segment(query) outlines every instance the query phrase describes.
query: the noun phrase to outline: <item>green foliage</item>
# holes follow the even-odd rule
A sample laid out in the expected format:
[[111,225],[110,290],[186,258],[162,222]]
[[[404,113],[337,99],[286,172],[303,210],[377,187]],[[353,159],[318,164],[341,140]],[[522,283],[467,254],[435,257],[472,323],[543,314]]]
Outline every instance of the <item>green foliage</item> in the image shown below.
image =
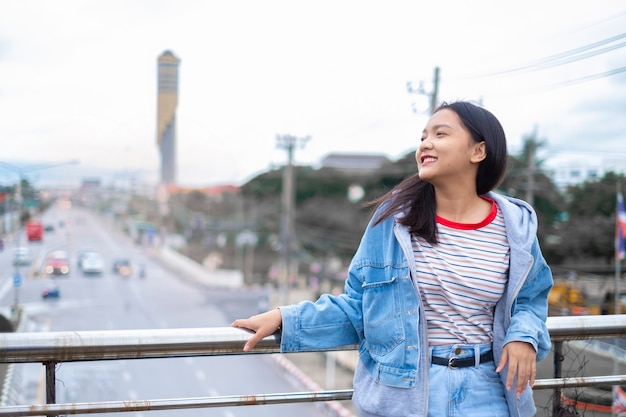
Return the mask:
[[[299,259],[324,259],[329,256],[338,257],[347,265],[357,247],[372,211],[361,204],[383,195],[405,178],[416,173],[415,154],[411,152],[395,162],[389,163],[376,172],[365,175],[348,174],[334,169],[324,169],[316,170],[309,167],[295,167],[296,177],[296,215],[295,222],[298,254],[293,255]],[[557,189],[539,161],[533,174],[533,205],[537,213],[539,222],[538,236],[545,256],[551,264],[557,264],[577,256],[610,258],[613,254],[612,244],[614,221],[615,189],[616,175],[611,173],[601,180],[573,187],[565,195]],[[268,268],[271,263],[267,257],[278,261],[279,253],[277,243],[280,239],[281,213],[282,169],[262,174],[242,186],[241,216],[255,218],[250,224],[259,236],[257,250],[265,259],[258,261]],[[524,154],[519,157],[510,155],[508,163],[509,169],[500,188],[504,193],[523,199],[527,197],[528,173]],[[365,197],[358,203],[351,203],[347,198],[348,187],[354,184],[360,185],[365,191]],[[195,208],[215,206],[200,197],[189,195],[189,206]],[[229,206],[234,214],[233,206],[228,204],[219,211],[225,216]],[[564,222],[561,213],[569,213],[569,220]]]
[[613,172],[609,172],[602,178],[596,181],[588,181],[582,184],[571,187],[567,190],[567,197],[570,202],[568,209],[569,213],[573,216],[591,217],[596,216],[610,216],[614,215],[616,207],[616,184],[621,183],[624,190],[624,177]]
[[[557,189],[543,166],[543,161],[534,157],[544,144],[534,133],[525,138],[525,146],[520,155],[508,155],[508,171],[498,191],[525,200],[531,197],[539,222],[538,235],[545,257],[552,266],[580,257],[610,260],[613,256],[613,236],[615,221],[615,183],[621,181],[622,188],[626,189],[623,176],[610,173],[601,179],[570,188],[564,194]],[[345,267],[356,250],[371,214],[371,208],[364,205],[388,192],[397,184],[417,171],[414,152],[410,152],[395,162],[389,162],[376,171],[367,173],[351,173],[329,168],[316,169],[306,166],[295,166],[295,238],[293,258],[302,262],[340,259]],[[262,173],[242,186],[240,193],[224,194],[219,198],[196,191],[171,196],[170,207],[175,231],[186,236],[191,247],[185,250],[199,262],[212,251],[217,251],[225,258],[222,267],[236,267],[237,257],[241,257],[242,249],[236,247],[236,235],[244,230],[253,231],[259,239],[254,250],[255,275],[264,277],[280,257],[283,172],[283,168]],[[156,205],[147,201],[131,199],[130,210],[136,213],[144,213],[145,220],[153,220],[151,215],[145,213],[158,213]],[[348,191],[355,184],[364,190],[364,198],[355,203],[348,200]],[[218,236],[226,237],[218,246]],[[534,169],[529,170],[530,161],[534,161]]]
[[242,186],[241,191],[243,195],[254,198],[267,198],[273,196],[278,196],[281,194],[282,186],[282,170],[273,170],[261,174]]
[[610,171],[597,181],[588,181],[576,186],[570,187],[566,193],[566,210],[569,214],[569,219],[560,225],[557,234],[559,244],[553,250],[563,259],[573,259],[582,258],[586,259],[601,258],[608,265],[612,264],[614,257],[614,239],[616,219],[616,188],[625,189],[626,181],[623,175],[619,175]]
[[325,197],[320,195],[319,198],[310,199],[299,207],[296,222],[296,234],[303,249],[322,258],[332,255],[344,259],[348,259],[354,254],[362,233],[369,219],[369,210],[348,201],[346,197],[340,198]]
[[[558,236],[555,237],[557,219],[564,209],[565,203],[563,197],[552,181],[550,177],[543,167],[544,161],[536,158],[537,154],[546,143],[538,139],[535,131],[533,133],[524,137],[524,146],[519,156],[508,155],[507,164],[507,173],[500,187],[505,194],[525,200],[533,206],[537,214],[538,220],[538,238],[542,246],[544,255],[549,262],[559,262],[564,258],[560,253],[552,251],[549,244],[550,238],[558,240]],[[528,169],[532,163],[533,169]]]

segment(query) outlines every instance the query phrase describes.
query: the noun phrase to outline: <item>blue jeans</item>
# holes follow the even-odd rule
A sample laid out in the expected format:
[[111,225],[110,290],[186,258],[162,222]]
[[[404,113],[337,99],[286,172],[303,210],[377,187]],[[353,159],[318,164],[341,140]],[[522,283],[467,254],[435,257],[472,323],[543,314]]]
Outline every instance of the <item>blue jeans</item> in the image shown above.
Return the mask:
[[[499,376],[495,371],[496,365],[493,360],[479,365],[453,369],[447,366],[431,364],[429,370],[429,394],[428,417],[508,417],[509,413],[505,396],[505,390]],[[476,357],[491,349],[491,344],[469,345],[458,344],[456,345],[434,346],[430,348],[433,356],[448,358],[456,357],[461,358]]]

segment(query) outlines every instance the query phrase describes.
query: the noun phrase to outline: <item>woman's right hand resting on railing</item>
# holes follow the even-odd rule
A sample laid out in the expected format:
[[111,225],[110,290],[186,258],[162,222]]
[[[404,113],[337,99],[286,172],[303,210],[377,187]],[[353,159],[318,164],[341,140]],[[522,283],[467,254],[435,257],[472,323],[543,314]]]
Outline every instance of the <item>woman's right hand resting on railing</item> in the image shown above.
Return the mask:
[[253,331],[254,335],[245,343],[243,350],[246,352],[250,351],[260,341],[267,336],[274,334],[278,330],[280,329],[282,322],[282,315],[279,308],[277,308],[251,317],[247,319],[239,319],[234,321],[230,326],[233,327],[245,329]]

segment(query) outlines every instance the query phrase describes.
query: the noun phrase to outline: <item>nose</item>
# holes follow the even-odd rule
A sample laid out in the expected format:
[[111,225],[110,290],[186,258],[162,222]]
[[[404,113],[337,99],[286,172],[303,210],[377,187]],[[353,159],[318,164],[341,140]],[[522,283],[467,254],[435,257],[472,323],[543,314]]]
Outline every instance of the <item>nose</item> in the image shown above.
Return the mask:
[[432,144],[430,140],[429,141],[428,137],[422,139],[418,148],[418,151],[422,151],[425,149],[431,149]]

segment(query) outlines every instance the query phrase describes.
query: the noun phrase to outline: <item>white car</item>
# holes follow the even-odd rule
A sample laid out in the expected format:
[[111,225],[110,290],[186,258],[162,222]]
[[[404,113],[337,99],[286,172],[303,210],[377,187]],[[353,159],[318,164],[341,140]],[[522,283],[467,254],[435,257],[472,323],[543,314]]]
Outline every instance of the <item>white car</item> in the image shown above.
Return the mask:
[[90,252],[83,257],[80,262],[80,268],[84,274],[102,274],[104,267],[104,260],[102,256],[98,253]]
[[15,250],[14,254],[13,263],[15,265],[30,265],[31,261],[31,257],[29,248],[27,247],[17,247]]

